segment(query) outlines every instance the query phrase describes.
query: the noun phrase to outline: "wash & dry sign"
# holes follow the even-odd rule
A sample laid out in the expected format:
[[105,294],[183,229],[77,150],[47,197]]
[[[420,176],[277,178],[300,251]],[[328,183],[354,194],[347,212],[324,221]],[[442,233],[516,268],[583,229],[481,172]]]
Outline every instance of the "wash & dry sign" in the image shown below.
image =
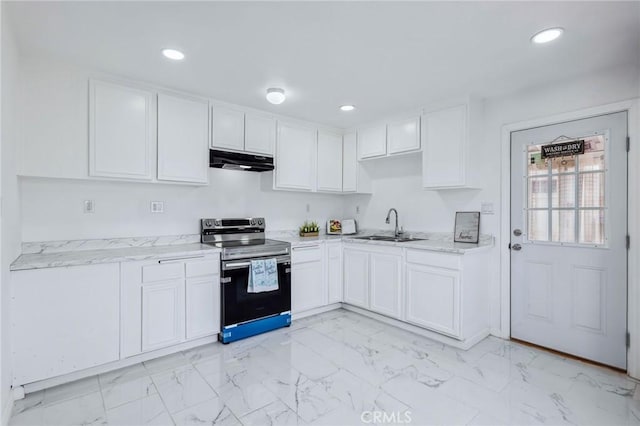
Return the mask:
[[546,145],[542,145],[542,159],[547,158],[568,156],[575,155],[584,154],[585,145],[583,140],[574,140],[576,141],[565,142]]

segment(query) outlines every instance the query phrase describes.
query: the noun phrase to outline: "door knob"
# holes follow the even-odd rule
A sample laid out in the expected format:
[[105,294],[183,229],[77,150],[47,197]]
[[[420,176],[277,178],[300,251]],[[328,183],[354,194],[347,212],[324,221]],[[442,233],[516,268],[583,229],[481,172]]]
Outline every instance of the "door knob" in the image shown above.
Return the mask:
[[516,244],[518,243],[511,245],[511,249],[515,251],[520,251],[522,248],[521,244]]
[[518,237],[522,235],[522,231],[519,229],[514,229],[513,232],[514,236],[517,236]]

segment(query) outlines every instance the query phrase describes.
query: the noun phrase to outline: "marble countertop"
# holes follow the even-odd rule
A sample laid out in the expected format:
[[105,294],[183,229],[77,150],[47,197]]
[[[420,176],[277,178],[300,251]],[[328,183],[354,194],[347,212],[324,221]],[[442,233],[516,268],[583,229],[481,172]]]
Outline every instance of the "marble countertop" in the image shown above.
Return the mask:
[[[197,242],[199,235],[183,235],[179,236],[132,238],[122,238],[94,240],[53,241],[47,242],[23,243],[23,253],[11,264],[10,271],[85,265],[129,261],[197,256],[219,252],[217,248]],[[460,243],[453,242],[453,233],[438,233],[406,232],[405,235],[425,239],[420,241],[398,242],[363,240],[357,237],[372,235],[391,235],[388,231],[374,230],[363,230],[356,235],[330,235],[322,234],[317,237],[299,237],[296,231],[276,231],[267,233],[267,238],[289,242],[294,247],[314,245],[325,242],[342,242],[399,247],[462,254],[488,249],[495,244],[492,235],[482,235],[478,244]]]
[[322,234],[317,237],[299,237],[295,231],[291,232],[275,232],[267,235],[270,238],[290,242],[293,247],[307,246],[316,244],[323,242],[339,241],[372,245],[390,246],[417,249],[460,254],[475,252],[485,250],[494,246],[494,238],[490,235],[481,235],[479,243],[475,244],[471,243],[458,243],[454,242],[452,233],[405,232],[405,235],[423,239],[419,241],[400,242],[367,240],[357,238],[372,235],[393,235],[387,231],[375,230],[364,230],[354,235],[330,235]]
[[18,257],[11,265],[10,270],[12,271],[84,265],[153,259],[162,259],[178,257],[188,257],[220,252],[218,248],[198,243],[185,243],[168,245],[109,248],[86,250],[54,251],[47,251],[40,253],[25,253]]

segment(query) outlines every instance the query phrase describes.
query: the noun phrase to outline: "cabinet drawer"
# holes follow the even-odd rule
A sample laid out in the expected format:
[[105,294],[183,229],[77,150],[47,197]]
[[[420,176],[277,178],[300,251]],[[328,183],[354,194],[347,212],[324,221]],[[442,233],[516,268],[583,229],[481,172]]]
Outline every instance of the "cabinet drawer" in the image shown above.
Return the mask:
[[186,276],[187,278],[203,276],[210,275],[219,275],[219,262],[211,260],[202,260],[198,261],[186,262]]
[[142,282],[144,283],[176,279],[184,277],[184,263],[180,262],[171,263],[148,265],[142,267]]
[[316,261],[322,261],[322,252],[321,248],[318,244],[317,246],[297,247],[292,248],[292,264],[300,263]]
[[460,269],[460,256],[458,255],[436,253],[422,250],[407,250],[406,255],[406,261],[409,263],[413,263],[449,269],[453,269],[457,270]]

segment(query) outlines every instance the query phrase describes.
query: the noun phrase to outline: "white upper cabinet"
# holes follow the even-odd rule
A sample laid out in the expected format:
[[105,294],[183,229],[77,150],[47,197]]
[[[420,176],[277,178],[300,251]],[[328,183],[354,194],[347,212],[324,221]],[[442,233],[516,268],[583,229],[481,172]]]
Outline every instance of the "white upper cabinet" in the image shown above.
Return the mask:
[[245,115],[243,111],[217,105],[212,108],[213,122],[213,136],[211,142],[211,149],[228,149],[238,151],[244,151],[245,125]]
[[267,116],[255,113],[246,113],[245,117],[244,150],[248,152],[273,156],[275,147],[276,133],[276,119]]
[[341,135],[323,131],[318,131],[317,166],[317,191],[341,192],[343,188],[343,140]]
[[482,107],[477,101],[469,101],[463,104],[427,113],[422,117],[423,151],[423,187],[430,189],[440,189],[473,188],[477,177],[474,173],[477,169],[476,164],[471,159],[470,151],[471,147],[470,137],[482,135]]
[[387,129],[388,154],[390,155],[420,150],[420,117],[415,117],[405,120],[398,121],[388,124]]
[[355,132],[350,132],[343,135],[343,192],[348,193],[372,193],[372,187],[371,178],[367,170],[365,163],[359,163],[357,156],[357,137]]
[[208,180],[209,114],[209,105],[206,100],[170,95],[160,93],[158,97],[158,180],[197,183],[207,184]]
[[357,158],[357,140],[355,131],[344,135],[343,138],[343,192],[356,192],[357,188],[358,163]]
[[89,153],[90,159],[89,172],[90,176],[143,180],[151,180],[153,157],[152,153],[153,139],[153,92],[126,86],[99,81],[90,80],[90,94]]
[[315,167],[317,136],[316,129],[296,124],[285,123],[279,122],[277,135],[274,180],[274,189],[285,189],[311,191],[315,190],[316,178]]
[[357,133],[358,153],[358,158],[359,160],[384,156],[387,155],[387,142],[386,144],[387,132],[386,125],[378,125],[378,126],[359,129]]

